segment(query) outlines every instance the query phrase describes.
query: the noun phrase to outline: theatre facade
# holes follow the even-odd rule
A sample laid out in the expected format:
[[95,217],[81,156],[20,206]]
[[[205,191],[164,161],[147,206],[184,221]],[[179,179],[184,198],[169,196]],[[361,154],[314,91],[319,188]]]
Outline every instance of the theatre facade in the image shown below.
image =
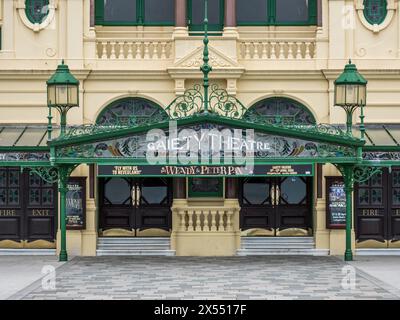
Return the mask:
[[264,254],[344,255],[350,261],[353,254],[400,254],[400,118],[398,110],[400,98],[400,16],[397,0],[378,1],[316,0],[209,0],[206,14],[204,0],[76,0],[0,0],[0,254],[58,254],[63,261],[70,255],[82,256],[144,254],[188,256],[224,256]]

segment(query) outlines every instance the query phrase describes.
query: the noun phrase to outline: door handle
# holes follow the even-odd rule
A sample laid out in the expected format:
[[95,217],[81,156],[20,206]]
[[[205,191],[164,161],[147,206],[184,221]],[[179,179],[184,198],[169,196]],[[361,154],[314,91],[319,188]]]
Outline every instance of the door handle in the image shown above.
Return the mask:
[[276,186],[276,192],[275,205],[279,205],[280,201],[280,198],[281,194],[280,187],[278,186]]
[[140,203],[141,195],[141,191],[140,187],[137,187],[136,192],[136,199],[135,203],[136,201],[136,206],[139,207]]
[[136,188],[134,185],[131,189],[131,203],[134,207],[136,203]]
[[274,207],[275,204],[276,198],[275,186],[273,185],[270,190],[270,193],[271,203]]

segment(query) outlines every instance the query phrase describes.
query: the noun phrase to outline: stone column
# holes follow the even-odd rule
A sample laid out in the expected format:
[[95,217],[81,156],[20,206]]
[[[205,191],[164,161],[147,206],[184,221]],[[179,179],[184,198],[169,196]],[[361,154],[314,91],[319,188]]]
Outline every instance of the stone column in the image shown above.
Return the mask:
[[224,32],[224,36],[237,36],[237,29],[236,8],[236,0],[225,0],[225,13]]
[[234,234],[235,239],[235,243],[236,249],[239,249],[241,246],[240,219],[240,206],[238,197],[239,195],[239,185],[240,181],[239,178],[225,178],[225,196],[224,207],[235,208],[234,212],[233,221],[233,228],[235,235]]
[[175,0],[175,24],[174,35],[177,36],[184,36],[188,35],[187,20],[187,15],[186,17],[187,11],[186,0]]
[[184,208],[188,207],[186,196],[186,178],[173,178],[173,194],[172,215],[172,221],[171,244],[171,250],[176,250],[177,244],[177,233],[179,229],[179,225],[180,221],[178,212]]

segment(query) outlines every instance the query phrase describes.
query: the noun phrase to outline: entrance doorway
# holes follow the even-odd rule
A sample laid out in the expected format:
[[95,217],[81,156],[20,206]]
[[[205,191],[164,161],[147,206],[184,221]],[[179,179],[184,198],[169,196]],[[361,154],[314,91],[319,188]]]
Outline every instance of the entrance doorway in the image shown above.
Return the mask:
[[21,172],[20,168],[14,167],[0,167],[0,247],[7,246],[11,248],[55,248],[55,244],[57,225],[57,185],[49,183],[41,179],[38,175],[26,170]]
[[[139,236],[164,235],[170,231],[171,227],[171,210],[172,196],[171,179],[161,178],[99,178],[99,185],[100,217],[99,226],[104,235],[112,235]],[[127,233],[117,234],[111,232],[116,229],[125,229]],[[143,232],[152,229],[155,233]]]
[[355,215],[356,213],[355,225],[357,244],[358,247],[400,247],[400,167],[395,167],[390,171],[386,168],[367,181],[355,185]]
[[307,236],[311,235],[312,221],[311,207],[312,199],[312,181],[310,177],[296,177],[264,178],[246,178],[241,181],[239,194],[241,209],[241,227],[242,231],[249,231],[247,235],[284,236]]

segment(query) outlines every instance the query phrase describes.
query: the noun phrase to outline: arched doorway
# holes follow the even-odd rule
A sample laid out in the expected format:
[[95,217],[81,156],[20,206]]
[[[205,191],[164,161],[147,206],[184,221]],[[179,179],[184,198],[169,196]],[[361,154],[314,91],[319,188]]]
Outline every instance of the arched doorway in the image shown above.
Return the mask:
[[[101,235],[106,236],[165,236],[169,234],[171,226],[172,183],[170,178],[148,177],[103,177],[98,179],[99,187],[99,209],[100,214],[99,225]],[[97,125],[135,127],[145,125],[151,118],[152,124],[156,120],[163,122],[169,119],[168,115],[159,105],[146,99],[140,98],[125,98],[113,102],[101,112],[96,121]]]
[[[241,229],[246,235],[261,236],[306,236],[311,235],[312,229],[312,177],[294,176],[280,177],[253,177],[243,178],[239,184],[239,200],[241,208]],[[274,97],[257,102],[244,114],[244,119],[248,121],[273,125],[291,126],[298,125],[314,125],[316,121],[312,113],[302,104],[292,99],[279,97]]]

